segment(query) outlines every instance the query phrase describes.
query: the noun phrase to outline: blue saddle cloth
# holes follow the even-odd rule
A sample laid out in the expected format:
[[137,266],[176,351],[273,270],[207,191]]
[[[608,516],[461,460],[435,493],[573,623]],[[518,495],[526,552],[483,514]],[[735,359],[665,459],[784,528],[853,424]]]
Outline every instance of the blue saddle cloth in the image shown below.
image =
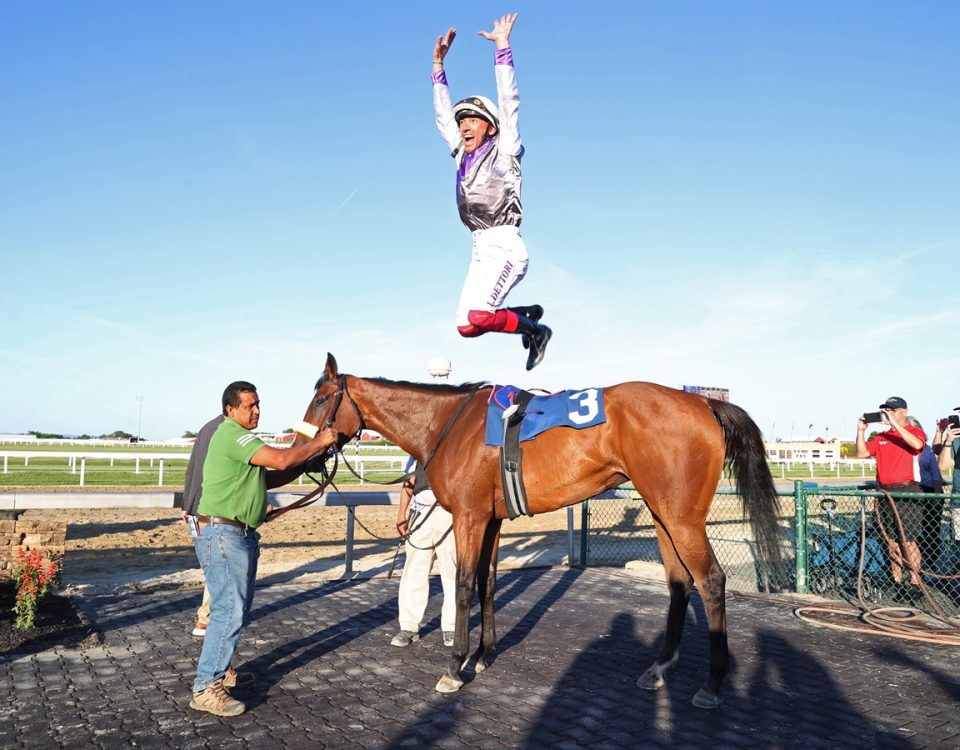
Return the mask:
[[[556,427],[567,427],[582,429],[604,423],[606,419],[603,403],[603,388],[588,388],[574,391],[568,390],[545,396],[534,396],[528,404],[520,429],[520,442],[530,440],[546,430]],[[519,388],[511,385],[495,385],[489,401],[486,424],[485,439],[487,445],[500,446],[503,442],[504,429],[503,414],[513,403]]]

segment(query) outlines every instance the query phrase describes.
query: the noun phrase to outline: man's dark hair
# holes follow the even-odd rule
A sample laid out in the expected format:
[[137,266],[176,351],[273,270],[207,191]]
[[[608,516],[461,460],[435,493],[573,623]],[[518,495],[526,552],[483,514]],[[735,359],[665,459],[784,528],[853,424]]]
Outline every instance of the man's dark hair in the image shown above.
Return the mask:
[[222,413],[226,415],[228,406],[238,407],[240,403],[240,394],[243,392],[251,392],[256,393],[256,386],[246,381],[235,381],[226,387],[223,393],[222,400]]

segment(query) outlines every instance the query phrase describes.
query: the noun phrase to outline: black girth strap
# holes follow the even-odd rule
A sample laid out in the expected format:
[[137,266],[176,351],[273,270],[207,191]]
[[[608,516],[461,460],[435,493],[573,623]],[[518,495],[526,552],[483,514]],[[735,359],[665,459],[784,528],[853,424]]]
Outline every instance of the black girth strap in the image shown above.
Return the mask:
[[534,394],[521,390],[517,394],[514,402],[517,407],[507,418],[504,427],[504,437],[500,452],[501,477],[506,508],[508,515],[511,520],[521,515],[533,515],[528,509],[525,489],[522,476],[522,451],[519,440],[520,426],[526,412],[526,408]]

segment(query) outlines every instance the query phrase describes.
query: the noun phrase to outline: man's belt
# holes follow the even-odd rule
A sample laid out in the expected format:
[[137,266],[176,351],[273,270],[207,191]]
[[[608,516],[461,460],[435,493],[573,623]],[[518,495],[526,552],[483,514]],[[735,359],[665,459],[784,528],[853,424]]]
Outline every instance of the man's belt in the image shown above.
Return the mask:
[[237,520],[224,517],[198,514],[196,517],[200,523],[210,525],[221,524],[228,525],[250,531],[254,531],[256,529]]

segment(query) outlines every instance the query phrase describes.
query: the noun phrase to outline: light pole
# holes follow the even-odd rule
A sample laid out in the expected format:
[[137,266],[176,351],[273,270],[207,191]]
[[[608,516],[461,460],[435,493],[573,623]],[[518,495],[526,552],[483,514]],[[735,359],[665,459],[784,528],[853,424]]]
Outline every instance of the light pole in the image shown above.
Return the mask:
[[136,400],[138,401],[138,420],[137,439],[136,441],[138,445],[141,441],[140,432],[141,432],[142,416],[142,404],[146,399],[142,396],[136,396]]

